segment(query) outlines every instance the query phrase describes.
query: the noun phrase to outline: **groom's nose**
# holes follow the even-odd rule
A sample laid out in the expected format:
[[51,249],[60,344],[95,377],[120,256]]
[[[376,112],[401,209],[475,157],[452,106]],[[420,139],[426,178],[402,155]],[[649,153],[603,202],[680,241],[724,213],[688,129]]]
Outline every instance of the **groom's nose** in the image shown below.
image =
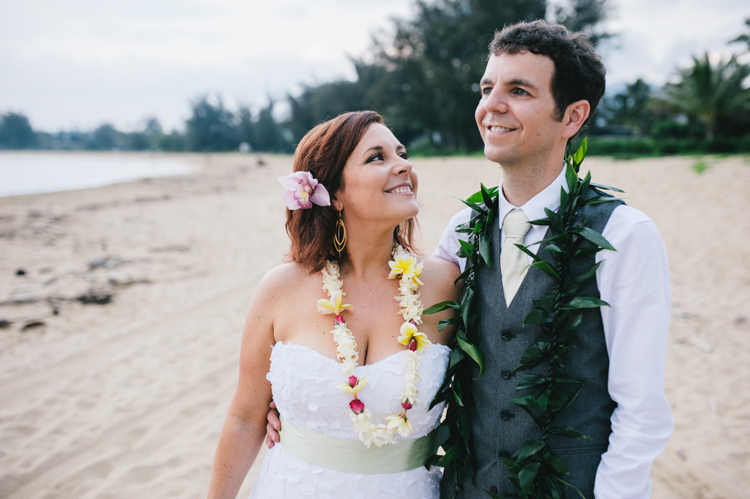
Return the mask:
[[501,88],[495,86],[485,101],[484,105],[487,112],[493,112],[506,113],[509,109],[506,92]]

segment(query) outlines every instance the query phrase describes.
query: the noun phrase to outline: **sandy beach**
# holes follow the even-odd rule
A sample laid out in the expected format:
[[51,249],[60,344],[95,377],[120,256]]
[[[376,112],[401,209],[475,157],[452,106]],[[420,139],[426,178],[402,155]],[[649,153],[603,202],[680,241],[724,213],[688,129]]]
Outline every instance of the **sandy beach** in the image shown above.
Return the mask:
[[[205,498],[217,437],[237,381],[240,334],[256,285],[266,271],[282,262],[287,243],[278,177],[291,172],[291,156],[184,155],[196,168],[196,173],[67,192],[0,198],[0,499],[36,498]],[[667,393],[676,423],[674,436],[652,469],[653,498],[736,499],[747,497],[750,484],[750,222],[746,205],[750,180],[750,160],[746,157],[706,157],[707,170],[699,174],[692,168],[694,157],[616,161],[605,158],[586,159],[596,182],[624,188],[627,202],[650,216],[659,228],[669,253],[673,302],[666,375]],[[464,197],[477,190],[480,181],[496,186],[501,171],[482,158],[413,159],[420,176],[422,250],[432,253],[450,217],[463,207],[453,196]],[[248,497],[260,460],[249,474],[238,497]]]

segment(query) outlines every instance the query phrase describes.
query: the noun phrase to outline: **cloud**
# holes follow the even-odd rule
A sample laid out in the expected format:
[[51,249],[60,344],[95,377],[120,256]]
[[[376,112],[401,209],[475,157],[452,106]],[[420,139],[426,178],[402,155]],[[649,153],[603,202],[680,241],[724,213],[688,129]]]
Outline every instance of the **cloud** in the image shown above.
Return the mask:
[[620,34],[617,44],[619,49],[607,48],[603,49],[605,62],[608,68],[610,82],[633,81],[640,76],[651,83],[662,84],[670,79],[677,69],[690,63],[691,57],[707,51],[727,56],[737,49],[726,43],[744,30],[744,19],[750,17],[750,8],[745,0],[715,0],[711,2],[696,0],[663,0],[656,2],[649,0],[624,0],[617,6],[616,17],[607,27]]
[[[0,25],[0,111],[12,109],[27,113],[35,126],[48,131],[73,126],[88,128],[107,121],[124,128],[136,126],[145,115],[156,115],[168,127],[180,126],[188,111],[188,100],[205,93],[220,93],[227,103],[263,104],[269,94],[277,99],[299,90],[301,84],[356,76],[348,57],[361,55],[371,43],[372,32],[390,28],[390,16],[409,17],[413,0],[380,0],[376,2],[353,2],[349,0],[274,0],[108,0],[39,0],[32,2],[4,2]],[[610,84],[642,77],[653,83],[664,83],[679,64],[688,64],[690,55],[707,50],[722,54],[734,49],[725,43],[743,31],[742,22],[750,13],[745,0],[717,0],[707,3],[696,0],[621,0],[609,28],[621,33],[619,50],[603,49]]]
[[106,121],[125,129],[138,126],[144,116],[157,116],[166,128],[180,127],[189,112],[189,101],[203,94],[220,95],[231,108],[239,104],[265,104],[267,96],[278,99],[297,92],[303,82],[326,81],[332,78],[354,78],[354,71],[349,62],[343,59],[309,60],[286,57],[263,57],[247,58],[232,65],[214,64],[193,65],[180,62],[147,61],[131,56],[105,62],[83,62],[52,56],[42,56],[32,59],[11,59],[0,56],[0,68],[7,77],[0,79],[0,94],[6,102],[0,103],[0,110],[11,108],[28,114],[34,127],[50,130],[74,126],[83,129],[90,128]]
[[188,110],[188,100],[204,93],[220,93],[227,102],[263,103],[268,95],[278,98],[298,90],[300,83],[354,77],[354,70],[347,56],[361,53],[370,44],[370,32],[387,23],[387,16],[407,13],[409,0],[382,0],[376,4],[334,0],[318,0],[314,4],[300,0],[255,1],[197,0],[191,1],[113,0],[106,2],[83,0],[64,2],[44,0],[31,3],[20,2],[6,3],[0,25],[0,110],[15,109],[27,113],[36,127],[49,130],[75,125],[85,128],[107,121],[121,127],[135,126],[144,115],[157,115],[167,127],[180,125]]

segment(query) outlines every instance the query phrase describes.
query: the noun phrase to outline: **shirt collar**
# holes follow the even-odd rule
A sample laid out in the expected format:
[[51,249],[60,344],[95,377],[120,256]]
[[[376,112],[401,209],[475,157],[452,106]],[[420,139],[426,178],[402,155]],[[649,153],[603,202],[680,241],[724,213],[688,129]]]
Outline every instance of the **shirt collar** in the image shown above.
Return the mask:
[[564,164],[560,174],[544,189],[520,207],[516,207],[507,201],[502,190],[502,181],[498,190],[498,215],[501,228],[505,217],[510,211],[520,208],[525,214],[530,221],[546,218],[545,208],[555,211],[559,208],[560,202],[560,187],[564,188],[567,192],[567,185],[565,177],[566,166]]

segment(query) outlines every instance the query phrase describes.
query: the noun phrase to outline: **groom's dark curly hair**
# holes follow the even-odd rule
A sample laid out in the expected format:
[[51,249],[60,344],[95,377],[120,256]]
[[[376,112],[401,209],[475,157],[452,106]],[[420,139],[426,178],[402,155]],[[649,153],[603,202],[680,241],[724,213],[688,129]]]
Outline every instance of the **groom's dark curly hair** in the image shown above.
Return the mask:
[[604,94],[606,69],[602,61],[584,33],[568,31],[563,25],[550,25],[541,19],[531,22],[523,22],[508,26],[496,33],[490,45],[490,55],[513,54],[528,52],[549,57],[554,62],[555,70],[551,83],[551,89],[556,105],[555,119],[559,121],[563,119],[564,113],[568,105],[579,100],[587,100],[591,107],[589,119],[593,114]]

